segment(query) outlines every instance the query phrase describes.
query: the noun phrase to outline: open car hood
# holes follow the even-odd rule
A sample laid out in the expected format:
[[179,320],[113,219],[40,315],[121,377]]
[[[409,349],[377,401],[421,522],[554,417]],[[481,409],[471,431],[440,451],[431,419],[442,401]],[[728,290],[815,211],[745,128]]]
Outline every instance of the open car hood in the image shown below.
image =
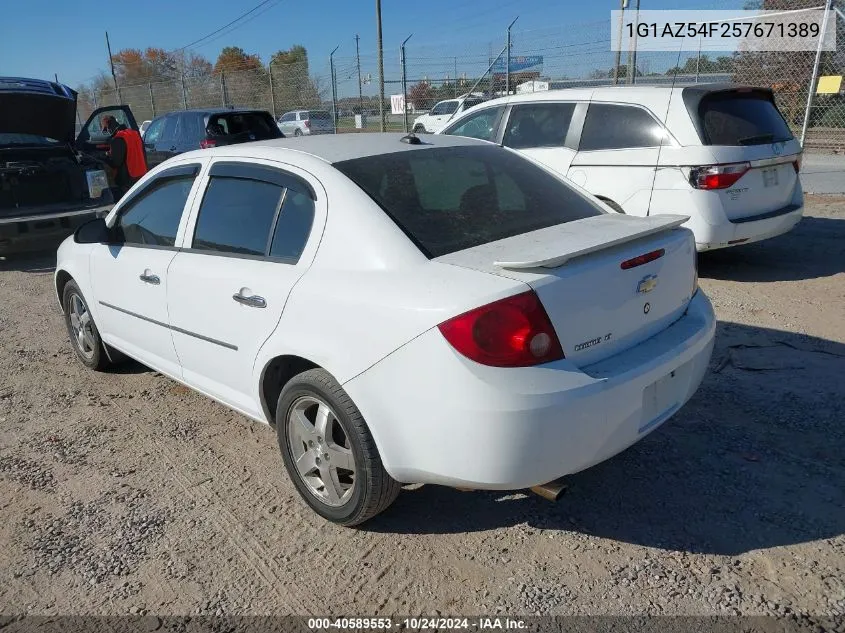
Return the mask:
[[75,123],[77,100],[77,92],[62,84],[36,79],[9,77],[0,77],[0,132],[6,133],[29,134],[42,136],[62,142],[73,142],[75,138]]

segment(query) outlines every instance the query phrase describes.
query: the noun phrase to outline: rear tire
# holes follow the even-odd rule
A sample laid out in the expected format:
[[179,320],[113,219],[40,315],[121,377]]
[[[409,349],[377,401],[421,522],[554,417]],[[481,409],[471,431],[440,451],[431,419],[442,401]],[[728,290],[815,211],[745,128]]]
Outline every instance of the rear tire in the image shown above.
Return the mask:
[[302,132],[298,127],[296,130],[295,128],[294,135],[295,137],[299,137],[302,136]]
[[301,373],[287,383],[280,394],[276,411],[276,425],[278,441],[285,467],[300,496],[317,514],[337,524],[348,526],[360,524],[385,510],[398,497],[401,487],[385,470],[371,434],[360,412],[344,390],[327,371],[317,368]]
[[88,368],[97,371],[102,371],[106,369],[112,364],[107,355],[101,338],[87,304],[78,286],[74,280],[69,280],[64,287],[62,304],[70,342],[80,362]]

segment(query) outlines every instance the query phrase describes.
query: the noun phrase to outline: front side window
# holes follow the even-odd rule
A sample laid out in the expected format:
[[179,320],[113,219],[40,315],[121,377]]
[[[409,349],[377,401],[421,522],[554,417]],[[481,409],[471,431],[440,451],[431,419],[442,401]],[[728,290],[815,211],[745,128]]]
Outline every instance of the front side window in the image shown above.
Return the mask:
[[495,139],[500,119],[504,111],[504,107],[487,108],[464,119],[460,122],[452,126],[443,132],[445,134],[475,138],[483,140],[492,141]]
[[666,138],[664,129],[653,116],[644,109],[634,106],[599,103],[591,103],[588,109],[579,147],[580,151],[656,147]]
[[459,101],[451,100],[453,101],[448,101],[442,102],[435,107],[440,109],[436,114],[450,114],[455,113],[459,106]]
[[165,118],[153,120],[145,132],[143,139],[145,144],[154,145],[159,139],[161,135]]
[[115,225],[119,242],[129,245],[174,246],[182,214],[195,178],[194,174],[185,176],[173,177],[163,176],[149,184],[141,193],[133,197],[120,212]]
[[432,148],[386,154],[339,162],[333,165],[364,190],[418,246],[423,253],[432,258],[486,243],[543,228],[601,214],[601,210],[588,199],[542,168],[515,154],[496,146],[480,145]]
[[294,121],[296,117],[296,113],[285,113],[281,118],[280,122],[287,122]]
[[545,147],[564,147],[565,141],[575,108],[575,103],[547,103],[515,106],[512,110],[505,132],[503,140],[504,145],[517,149]]
[[258,256],[266,255],[270,234],[282,197],[283,187],[272,183],[250,179],[212,176],[205,192],[197,221],[192,245],[193,249]]

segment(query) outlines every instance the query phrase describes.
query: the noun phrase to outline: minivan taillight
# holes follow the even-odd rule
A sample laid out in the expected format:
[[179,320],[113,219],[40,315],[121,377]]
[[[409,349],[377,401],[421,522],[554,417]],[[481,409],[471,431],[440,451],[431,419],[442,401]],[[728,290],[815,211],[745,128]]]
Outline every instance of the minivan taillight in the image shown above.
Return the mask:
[[311,126],[310,119],[308,120],[304,120],[303,122],[306,128],[310,129]]
[[689,180],[691,185],[697,189],[710,190],[728,188],[737,182],[751,167],[747,161],[740,163],[736,163],[696,167],[691,169]]
[[484,365],[499,367],[523,367],[536,365],[564,358],[562,347],[551,322],[537,295],[531,290],[472,310],[441,323],[438,328],[454,349],[469,359]]
[[217,146],[217,142],[215,140],[211,139],[202,139],[200,142],[200,148],[203,149],[212,148]]

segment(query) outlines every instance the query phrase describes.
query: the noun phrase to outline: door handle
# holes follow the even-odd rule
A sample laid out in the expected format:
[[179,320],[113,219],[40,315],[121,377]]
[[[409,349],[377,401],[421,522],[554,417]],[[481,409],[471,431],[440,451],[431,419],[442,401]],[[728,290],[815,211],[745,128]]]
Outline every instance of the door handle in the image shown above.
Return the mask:
[[155,285],[160,285],[160,279],[157,275],[153,274],[148,274],[145,272],[138,277],[141,281]]
[[263,297],[255,295],[251,296],[245,296],[241,293],[237,293],[232,296],[234,301],[250,307],[266,308],[266,301]]

